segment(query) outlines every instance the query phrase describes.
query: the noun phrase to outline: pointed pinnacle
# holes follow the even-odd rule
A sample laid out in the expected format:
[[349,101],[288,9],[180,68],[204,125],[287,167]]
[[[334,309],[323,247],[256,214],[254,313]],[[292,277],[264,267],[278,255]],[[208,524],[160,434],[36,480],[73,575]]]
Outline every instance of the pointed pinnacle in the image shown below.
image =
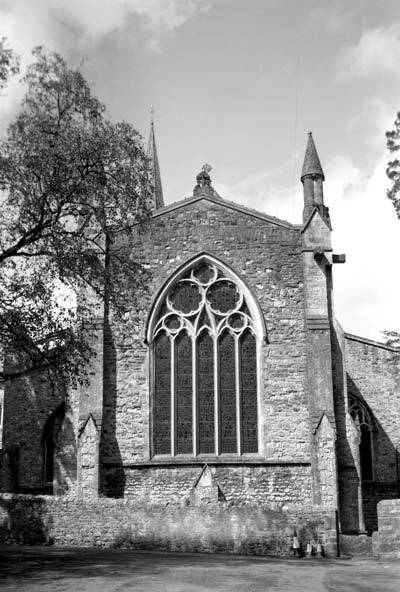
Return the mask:
[[301,182],[307,176],[318,176],[325,180],[324,174],[322,168],[318,155],[311,132],[309,132],[307,144],[303,166],[301,176]]

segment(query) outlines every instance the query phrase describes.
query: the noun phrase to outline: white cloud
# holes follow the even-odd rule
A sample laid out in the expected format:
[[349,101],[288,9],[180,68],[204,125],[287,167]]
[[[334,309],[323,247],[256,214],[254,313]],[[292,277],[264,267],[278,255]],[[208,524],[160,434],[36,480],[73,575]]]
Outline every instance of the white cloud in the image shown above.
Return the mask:
[[393,93],[393,96],[384,99],[378,96],[370,96],[365,100],[356,114],[347,124],[346,130],[354,134],[365,136],[367,131],[369,149],[378,149],[380,154],[382,147],[386,145],[386,139],[384,131],[392,128],[393,124],[398,108],[398,96]]
[[364,30],[358,42],[342,51],[338,58],[336,66],[338,74],[343,77],[354,76],[364,77],[374,74],[381,74],[399,76],[400,72],[399,66],[400,60],[400,23],[395,23],[388,27],[380,27]]
[[[189,20],[204,12],[208,11],[213,0],[30,0],[0,0],[0,37],[6,37],[11,47],[20,55],[23,67],[29,62],[32,48],[41,44],[53,51],[59,51],[67,59],[70,52],[79,48],[84,52],[89,48],[102,41],[105,36],[114,32],[141,43],[146,49],[157,50],[165,37],[172,34]],[[0,102],[0,126],[3,130],[18,105],[24,93],[22,86],[15,79],[8,85]]]
[[163,35],[170,34],[200,13],[208,11],[213,0],[67,0],[34,0],[19,0],[9,1],[0,0],[0,17],[2,25],[2,35],[8,37],[12,45],[25,54],[33,45],[46,44],[57,50],[61,42],[68,45],[68,37],[71,46],[93,44],[109,33],[116,31],[120,32],[124,29],[124,35],[131,36],[136,32],[144,31],[152,42],[158,42]]
[[[282,178],[292,178],[294,156],[289,162],[272,170],[266,169],[235,182],[220,182],[216,187],[217,192],[224,198],[257,210],[278,218],[296,223],[301,223],[302,217],[302,188],[297,175],[295,175],[292,184],[282,183]],[[295,170],[299,167],[294,166]]]
[[328,4],[329,3],[317,4],[310,14],[308,21],[310,29],[314,28],[316,23],[324,28],[328,33],[335,34],[341,34],[346,27],[353,21],[356,15],[354,0],[352,4],[347,3],[340,7],[337,2]]
[[[380,341],[382,337],[381,332],[386,329],[400,329],[400,308],[398,304],[400,291],[400,276],[397,272],[397,258],[400,251],[400,221],[396,218],[393,206],[386,197],[385,190],[387,183],[385,172],[387,155],[383,153],[370,174],[355,165],[351,158],[343,156],[332,157],[325,167],[326,181],[324,185],[325,203],[330,209],[333,228],[332,240],[334,253],[346,253],[347,264],[334,266],[334,298],[337,318],[347,332]],[[279,171],[265,171],[231,184],[219,184],[216,188],[222,197],[294,223],[301,223],[303,203],[302,187],[296,176],[294,189],[279,182],[284,169]]]
[[126,23],[136,24],[145,30],[150,35],[153,46],[158,43],[162,35],[169,34],[186,23],[190,19],[200,13],[208,10],[210,6],[210,1],[194,0],[83,0],[68,0],[67,4],[64,0],[54,0],[51,4],[51,11],[58,21],[64,21],[73,26],[79,27],[83,33],[94,39],[101,37],[115,30],[122,29]]
[[386,197],[385,190],[387,183],[385,172],[387,157],[384,153],[370,176],[357,168],[349,158],[336,157],[326,166],[325,201],[330,208],[333,230],[333,244],[334,252],[347,254],[347,261],[345,265],[334,265],[335,300],[336,314],[346,331],[376,340],[382,340],[381,331],[388,329],[400,329],[400,309],[398,305],[400,289],[400,275],[396,272],[398,254],[400,250],[400,221],[396,217],[393,206]]

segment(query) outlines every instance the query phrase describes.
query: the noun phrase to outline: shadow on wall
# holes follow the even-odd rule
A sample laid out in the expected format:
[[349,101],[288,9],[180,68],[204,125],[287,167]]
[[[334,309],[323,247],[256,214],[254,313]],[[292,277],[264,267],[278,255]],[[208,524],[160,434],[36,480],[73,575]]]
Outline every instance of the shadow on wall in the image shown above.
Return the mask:
[[[50,426],[52,430],[50,434],[50,440],[43,438],[43,447],[42,445],[44,472],[46,482],[52,485],[54,495],[63,495],[73,488],[76,481],[77,473],[77,447],[72,418],[72,410],[63,402],[50,417],[51,421]],[[51,448],[47,451],[47,443]],[[44,430],[44,435],[48,435]]]
[[[28,368],[21,372],[14,372],[11,366],[6,384],[4,406],[4,446],[1,456],[1,490],[14,493],[49,494],[54,493],[59,494],[67,492],[76,480],[76,456],[77,448],[72,419],[72,410],[69,405],[65,389],[60,380],[51,370],[40,367]],[[18,367],[16,358],[13,365]]]
[[[398,472],[399,462],[399,454],[383,427],[374,414],[352,377],[347,374],[347,382],[348,396],[357,398],[370,416],[371,430],[365,429],[360,442],[360,454],[362,479],[361,484],[363,508],[366,530],[370,532],[378,530],[377,503],[385,499],[394,499],[399,497],[399,476]],[[366,441],[366,437],[370,438],[370,442]]]
[[331,337],[333,368],[334,406],[337,433],[336,446],[337,451],[338,471],[339,505],[340,527],[342,532],[358,532],[360,527],[358,502],[359,480],[352,449],[348,440],[347,427],[346,423],[347,413],[344,396],[347,386],[344,382],[345,380],[344,363],[342,349],[340,342],[335,331],[331,331]]
[[13,544],[38,545],[48,545],[53,544],[53,540],[48,536],[52,525],[52,518],[46,514],[46,500],[42,497],[10,495],[0,497],[0,541]]
[[177,552],[226,553],[266,556],[268,555],[285,557],[293,555],[293,537],[296,532],[300,546],[301,554],[305,554],[308,542],[313,541],[315,546],[318,541],[325,540],[325,533],[332,529],[334,524],[334,516],[319,517],[303,515],[297,517],[278,510],[271,510],[266,508],[246,506],[229,506],[225,504],[221,507],[209,505],[204,512],[194,512],[191,507],[170,508],[151,506],[143,510],[142,516],[132,515],[126,524],[122,525],[112,544],[113,548],[129,548],[139,550],[156,550]]
[[124,497],[125,485],[125,475],[122,465],[122,459],[116,435],[116,430],[117,420],[116,416],[117,406],[117,354],[111,327],[107,316],[105,317],[104,330],[104,385],[103,389],[104,395],[104,408],[100,450],[103,456],[101,464],[103,466],[104,456],[112,460],[113,465],[116,467],[101,476],[101,489],[107,496],[111,497],[120,498]]

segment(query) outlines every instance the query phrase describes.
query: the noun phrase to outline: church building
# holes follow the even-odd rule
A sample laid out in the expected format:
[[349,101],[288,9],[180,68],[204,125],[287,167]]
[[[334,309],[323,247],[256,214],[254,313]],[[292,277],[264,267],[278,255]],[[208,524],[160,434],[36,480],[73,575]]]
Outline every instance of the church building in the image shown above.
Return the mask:
[[115,241],[110,252],[125,257],[126,266],[139,265],[144,272],[138,285],[126,285],[126,322],[116,321],[106,305],[94,320],[89,333],[97,353],[91,364],[89,383],[67,393],[48,376],[28,368],[5,380],[4,391],[0,483],[2,492],[93,500],[121,499],[129,503],[192,507],[207,515],[216,507],[269,508],[298,515],[303,512],[335,514],[339,533],[370,533],[377,529],[377,502],[399,497],[400,407],[400,366],[398,349],[344,332],[335,316],[333,292],[334,266],[345,263],[345,256],[335,252],[331,242],[331,221],[324,200],[324,175],[311,132],[308,137],[301,178],[304,198],[303,219],[296,225],[229,201],[229,196],[220,196],[213,188],[208,164],[203,166],[190,197],[165,206],[153,124],[148,149],[154,184],[152,217],[143,229]]

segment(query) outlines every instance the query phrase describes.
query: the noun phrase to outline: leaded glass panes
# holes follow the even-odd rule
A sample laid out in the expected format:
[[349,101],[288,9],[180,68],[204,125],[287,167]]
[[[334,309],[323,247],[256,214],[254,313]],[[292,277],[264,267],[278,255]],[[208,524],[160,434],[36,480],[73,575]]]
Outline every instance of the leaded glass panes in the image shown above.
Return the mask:
[[171,344],[169,336],[164,333],[160,333],[155,339],[154,355],[155,359],[154,400],[154,423],[153,427],[154,437],[154,446],[155,454],[171,454]]
[[216,277],[216,271],[213,267],[206,263],[200,263],[200,265],[194,269],[193,275],[196,277],[201,284],[206,285],[213,279]]
[[172,305],[176,311],[186,314],[197,310],[200,303],[201,296],[197,285],[191,282],[180,282],[176,287],[172,293],[170,299]]
[[189,454],[193,452],[192,435],[192,342],[189,336],[184,332],[177,337],[175,350],[176,380],[176,454]]
[[241,389],[240,393],[241,405],[241,418],[242,436],[241,441],[242,453],[248,453],[257,452],[258,447],[257,442],[257,379],[256,356],[256,343],[254,335],[248,330],[242,336],[240,340],[240,377]]
[[173,332],[176,331],[181,328],[181,318],[176,315],[172,314],[172,315],[167,316],[165,320],[165,324],[166,328]]
[[220,267],[205,258],[197,261],[171,283],[156,304],[157,315],[152,318],[149,340],[153,342],[154,383],[153,454],[237,454],[257,452],[257,344],[258,338],[251,311],[257,312],[257,308],[230,274],[226,274]]
[[198,449],[200,454],[215,454],[215,423],[214,419],[215,415],[214,404],[215,399],[214,378],[214,341],[207,331],[203,331],[197,341],[197,404],[198,426]]
[[227,330],[220,339],[218,345],[218,357],[220,408],[220,453],[233,453],[237,452],[236,421],[236,392],[235,369],[235,343],[233,337]]
[[222,280],[214,283],[207,291],[207,299],[214,311],[223,314],[227,313],[236,309],[240,300],[240,294],[236,285],[227,280]]
[[361,428],[360,454],[361,474],[362,480],[373,480],[373,467],[372,446],[372,442],[371,433],[367,425],[361,425],[360,430]]

